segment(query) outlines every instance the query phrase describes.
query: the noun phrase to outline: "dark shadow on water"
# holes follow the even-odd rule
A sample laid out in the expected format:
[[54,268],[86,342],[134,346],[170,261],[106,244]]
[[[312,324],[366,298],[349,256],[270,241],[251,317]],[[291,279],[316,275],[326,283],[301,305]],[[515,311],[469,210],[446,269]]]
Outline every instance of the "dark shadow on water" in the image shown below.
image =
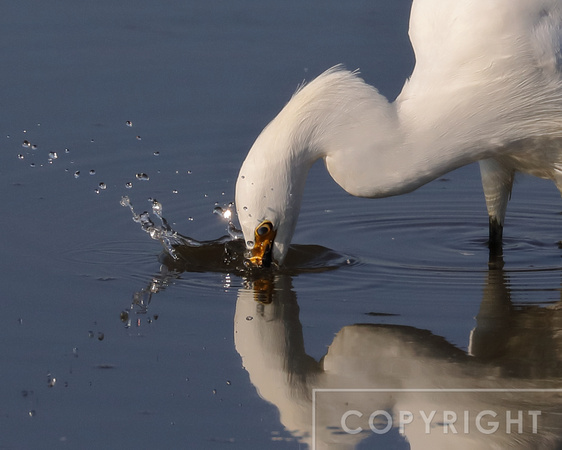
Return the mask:
[[349,256],[340,254],[328,248],[316,245],[291,245],[285,261],[281,267],[275,266],[268,268],[254,268],[247,265],[245,256],[246,250],[242,240],[231,240],[226,236],[217,240],[204,242],[200,242],[196,245],[185,244],[173,246],[174,254],[167,252],[162,253],[160,260],[172,270],[183,272],[211,272],[230,273],[242,276],[249,276],[266,273],[281,273],[294,276],[301,273],[324,272],[355,264],[357,260]]

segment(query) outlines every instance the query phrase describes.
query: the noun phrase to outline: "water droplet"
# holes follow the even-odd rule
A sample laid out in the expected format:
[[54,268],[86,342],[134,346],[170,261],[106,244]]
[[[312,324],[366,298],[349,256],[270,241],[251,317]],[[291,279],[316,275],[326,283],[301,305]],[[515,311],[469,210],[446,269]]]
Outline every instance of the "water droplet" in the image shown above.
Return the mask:
[[89,172],[90,175],[94,175],[96,173],[95,169],[91,169]]
[[160,215],[162,212],[163,208],[162,204],[155,199],[152,202],[152,210],[155,215]]
[[130,201],[129,197],[125,196],[123,196],[120,201],[121,206],[127,207],[125,206],[130,206]]
[[125,185],[125,186],[127,189],[131,189],[133,185],[132,182],[127,182]]
[[222,207],[218,206],[216,206],[213,211],[214,214],[222,215],[223,214],[223,210]]
[[136,178],[143,181],[147,181],[149,180],[149,176],[145,173],[137,173],[136,176]]
[[141,140],[142,139],[141,136],[137,135],[136,138],[137,140]]
[[49,152],[48,157],[51,160],[57,159],[58,157],[57,153],[55,152]]
[[101,191],[97,188],[93,191],[97,194],[101,193],[99,192]]
[[254,246],[254,241],[248,240],[246,243],[247,247],[249,248],[253,248]]
[[35,144],[32,144],[31,147],[34,151],[36,149],[39,147]]
[[30,163],[30,167],[35,167],[36,166],[35,163]]
[[30,410],[28,413],[29,417],[34,417],[36,415],[36,411],[34,410]]
[[80,171],[76,171],[74,174],[74,176],[75,178],[79,178],[80,176]]
[[23,148],[24,147],[28,147],[27,148],[31,147],[31,144],[28,140],[24,140],[22,143]]
[[245,179],[245,175],[243,175],[242,174],[241,179]]
[[247,321],[249,321],[253,320],[253,316],[248,315],[246,318]]
[[66,154],[70,153],[70,150],[68,148],[65,148],[65,153],[68,153]]
[[172,190],[173,195],[174,194],[178,194],[178,190],[177,189],[173,189],[175,190]]
[[18,159],[22,160],[24,159],[24,155],[23,154],[19,154],[17,155]]
[[188,169],[187,174],[192,174],[192,172],[193,171],[189,170]]
[[102,190],[106,190],[107,189],[107,185],[103,182],[100,182],[99,184],[99,188]]
[[132,127],[133,125],[132,121],[126,121],[126,125],[129,127]]
[[160,154],[160,152],[158,151],[156,151],[154,152],[153,153],[154,156],[159,156]]
[[230,380],[227,380],[226,383],[227,385],[231,385],[232,384]]
[[104,333],[100,332],[98,332],[98,340],[101,341],[104,339]]
[[188,217],[188,221],[192,221],[195,219],[192,217]]
[[247,205],[246,207],[245,205],[243,208],[244,211],[247,211],[248,209]]

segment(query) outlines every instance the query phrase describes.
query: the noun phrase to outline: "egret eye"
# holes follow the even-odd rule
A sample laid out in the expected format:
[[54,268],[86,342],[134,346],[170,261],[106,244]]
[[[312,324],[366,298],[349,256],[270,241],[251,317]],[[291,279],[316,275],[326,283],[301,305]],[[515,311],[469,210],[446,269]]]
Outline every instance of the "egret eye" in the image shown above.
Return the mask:
[[258,236],[263,236],[267,234],[271,231],[272,227],[270,223],[264,223],[257,228],[256,232]]

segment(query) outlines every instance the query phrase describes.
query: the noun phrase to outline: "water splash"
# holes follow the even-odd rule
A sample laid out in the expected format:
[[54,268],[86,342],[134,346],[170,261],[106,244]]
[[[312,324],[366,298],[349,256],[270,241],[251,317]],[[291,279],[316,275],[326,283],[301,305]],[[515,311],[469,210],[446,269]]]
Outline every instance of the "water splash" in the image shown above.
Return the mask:
[[152,239],[157,240],[163,245],[166,252],[176,260],[181,259],[176,249],[181,246],[197,247],[202,245],[202,243],[188,237],[184,236],[173,230],[168,222],[162,215],[163,209],[163,205],[156,199],[149,199],[152,207],[152,214],[158,218],[160,225],[156,225],[150,217],[149,212],[145,211],[138,215],[134,210],[132,203],[128,196],[122,196],[120,203],[121,205],[129,208],[133,216],[133,220],[141,225],[142,229],[149,234]]
[[243,232],[237,228],[232,221],[233,214],[231,208],[235,205],[231,202],[226,209],[220,206],[216,206],[213,211],[213,213],[219,215],[228,222],[228,226],[227,230],[230,236],[234,240],[239,240],[243,239]]
[[244,240],[242,231],[236,228],[233,222],[233,202],[224,207],[217,205],[212,212],[227,222],[227,228],[228,234],[217,239],[206,241],[199,241],[181,234],[174,230],[163,215],[163,205],[156,199],[149,199],[151,206],[151,213],[145,211],[140,214],[136,214],[129,196],[123,196],[120,201],[121,205],[130,209],[134,221],[140,224],[142,229],[153,239],[159,241],[166,251],[161,257],[161,261],[172,273],[180,273],[185,271],[196,272],[222,272],[248,276],[265,271],[281,272],[291,274],[296,274],[308,272],[321,272],[355,264],[356,260],[346,255],[339,254],[327,248],[311,245],[291,245],[283,268],[273,263],[270,269],[257,268],[249,264],[247,257],[247,244]]

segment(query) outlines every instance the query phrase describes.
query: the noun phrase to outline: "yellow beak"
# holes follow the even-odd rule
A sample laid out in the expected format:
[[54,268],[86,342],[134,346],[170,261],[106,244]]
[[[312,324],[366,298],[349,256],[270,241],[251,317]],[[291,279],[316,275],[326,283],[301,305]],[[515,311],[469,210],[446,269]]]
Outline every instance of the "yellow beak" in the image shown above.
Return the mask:
[[269,267],[272,261],[272,255],[273,243],[276,233],[271,222],[267,221],[263,221],[256,229],[254,233],[254,246],[251,251],[252,256],[248,259],[252,264],[258,267]]

